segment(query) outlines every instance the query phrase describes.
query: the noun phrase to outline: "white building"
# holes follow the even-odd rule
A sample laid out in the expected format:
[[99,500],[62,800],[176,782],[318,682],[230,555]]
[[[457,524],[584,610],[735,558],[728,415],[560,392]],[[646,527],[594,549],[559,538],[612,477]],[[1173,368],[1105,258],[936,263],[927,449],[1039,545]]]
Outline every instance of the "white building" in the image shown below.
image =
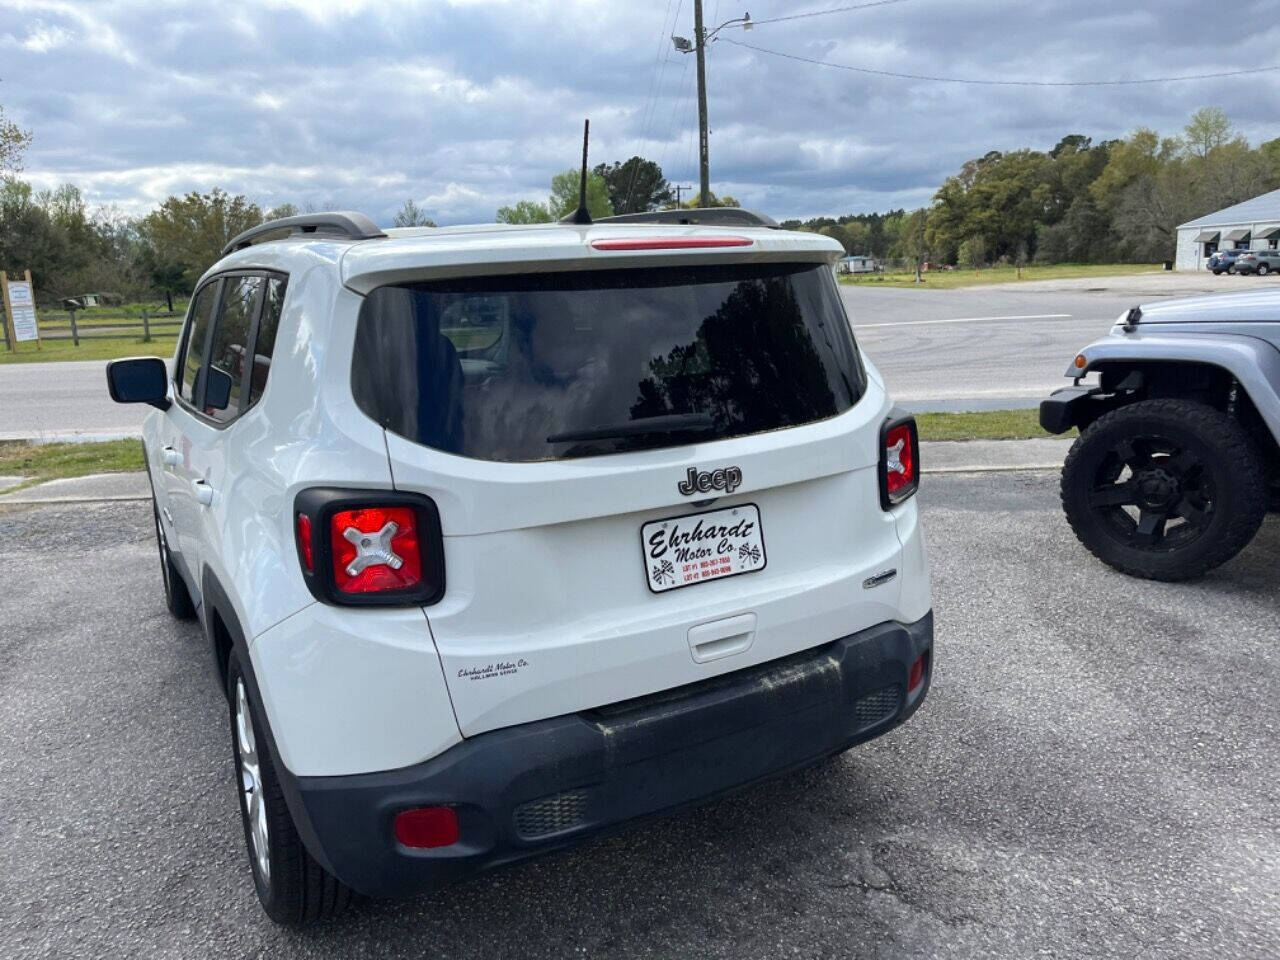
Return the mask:
[[870,273],[876,271],[880,266],[879,262],[873,257],[867,256],[852,255],[840,259],[837,264],[837,273],[846,274]]
[[1280,244],[1280,190],[1275,190],[1246,201],[1182,224],[1177,228],[1176,265],[1177,270],[1194,270],[1204,268],[1207,258],[1218,250],[1227,248],[1276,249]]

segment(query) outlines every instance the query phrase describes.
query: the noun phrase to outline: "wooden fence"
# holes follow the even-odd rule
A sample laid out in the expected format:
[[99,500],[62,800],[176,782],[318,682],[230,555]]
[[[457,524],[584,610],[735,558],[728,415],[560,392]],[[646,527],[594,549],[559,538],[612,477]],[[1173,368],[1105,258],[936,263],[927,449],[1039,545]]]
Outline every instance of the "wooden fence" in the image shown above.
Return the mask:
[[61,314],[47,311],[42,314],[40,321],[40,339],[45,340],[73,340],[73,346],[79,347],[81,340],[96,339],[116,339],[133,336],[140,330],[142,342],[150,342],[154,336],[176,335],[183,322],[183,315],[178,313],[152,313],[144,310],[139,314],[94,314],[89,318],[77,319],[77,311],[67,311]]

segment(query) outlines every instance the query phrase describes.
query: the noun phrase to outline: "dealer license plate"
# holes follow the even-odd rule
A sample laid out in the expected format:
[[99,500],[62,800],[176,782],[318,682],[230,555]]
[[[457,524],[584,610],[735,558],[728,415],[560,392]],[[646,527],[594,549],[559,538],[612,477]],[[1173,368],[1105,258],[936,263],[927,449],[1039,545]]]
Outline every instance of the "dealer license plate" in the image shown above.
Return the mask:
[[644,562],[650,590],[659,593],[703,582],[761,570],[767,565],[758,507],[752,503],[729,508],[654,521],[643,525],[641,532]]

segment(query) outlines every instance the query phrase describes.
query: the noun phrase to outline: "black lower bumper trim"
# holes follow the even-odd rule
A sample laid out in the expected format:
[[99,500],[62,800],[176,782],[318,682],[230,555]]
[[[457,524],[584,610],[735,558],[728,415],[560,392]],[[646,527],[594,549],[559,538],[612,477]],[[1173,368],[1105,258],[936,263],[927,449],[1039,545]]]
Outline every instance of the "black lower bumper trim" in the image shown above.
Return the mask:
[[[290,784],[300,831],[317,859],[346,884],[364,895],[380,897],[411,895],[500,865],[554,851],[629,820],[679,810],[775,775],[806,766],[891,729],[910,717],[925,697],[932,674],[930,655],[922,684],[906,695],[910,665],[933,649],[933,613],[913,624],[886,623],[801,654],[664,693],[596,710],[521,725],[474,736],[421,765],[382,773],[336,777],[302,777]],[[461,841],[445,848],[417,852],[396,844],[391,821],[401,809],[433,805],[454,805],[459,815]]]

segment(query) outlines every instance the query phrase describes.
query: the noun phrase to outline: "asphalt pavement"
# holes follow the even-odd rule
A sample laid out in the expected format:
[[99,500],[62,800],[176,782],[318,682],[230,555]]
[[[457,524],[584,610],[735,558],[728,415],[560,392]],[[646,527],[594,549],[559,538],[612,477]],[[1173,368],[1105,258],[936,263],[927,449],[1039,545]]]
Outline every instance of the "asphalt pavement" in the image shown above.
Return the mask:
[[567,854],[511,869],[408,903],[364,903],[336,924],[299,934],[272,927],[256,906],[236,806],[225,709],[196,627],[170,620],[163,608],[148,505],[137,503],[3,508],[0,522],[0,957],[548,957],[1189,958],[1280,957],[1280,590],[1280,517],[1270,517],[1258,540],[1232,563],[1194,585],[1134,581],[1099,566],[1072,538],[1058,508],[1053,473],[930,476],[922,492],[938,619],[937,671],[927,704],[905,727],[808,772],[771,782],[701,809],[623,831]]

